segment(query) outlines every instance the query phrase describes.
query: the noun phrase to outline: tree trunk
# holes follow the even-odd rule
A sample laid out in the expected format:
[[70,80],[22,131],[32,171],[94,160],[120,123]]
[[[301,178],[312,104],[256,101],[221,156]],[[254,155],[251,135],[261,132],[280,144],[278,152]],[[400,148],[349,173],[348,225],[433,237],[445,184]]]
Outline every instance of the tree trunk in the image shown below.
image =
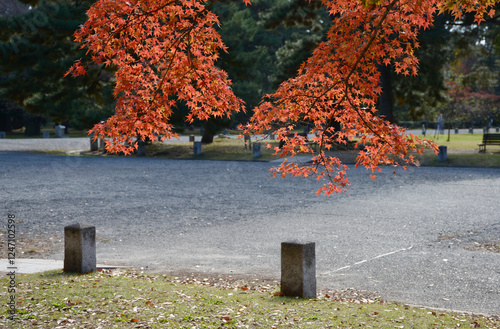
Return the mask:
[[382,92],[379,98],[379,106],[378,108],[379,116],[392,123],[394,123],[393,106],[392,88],[390,67],[385,65],[377,65],[377,68],[380,73],[380,85],[382,88]]
[[42,117],[39,115],[34,115],[27,113],[25,115],[25,131],[24,135],[27,136],[32,137],[36,136],[36,137],[40,136],[41,132],[41,127]]
[[205,129],[200,143],[207,144],[213,143],[214,135],[209,129]]

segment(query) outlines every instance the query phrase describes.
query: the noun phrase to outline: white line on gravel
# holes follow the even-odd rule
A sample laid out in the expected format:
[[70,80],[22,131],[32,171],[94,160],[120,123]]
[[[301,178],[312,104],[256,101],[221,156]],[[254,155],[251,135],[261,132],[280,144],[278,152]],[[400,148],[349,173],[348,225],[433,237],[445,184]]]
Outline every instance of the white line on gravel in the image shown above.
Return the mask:
[[332,273],[338,272],[343,270],[348,269],[354,266],[358,265],[371,261],[381,258],[385,257],[398,253],[409,250],[413,248],[413,246],[409,246],[411,247],[400,249],[386,253],[376,256],[370,259],[366,259],[355,263],[354,264],[345,266],[329,272]]

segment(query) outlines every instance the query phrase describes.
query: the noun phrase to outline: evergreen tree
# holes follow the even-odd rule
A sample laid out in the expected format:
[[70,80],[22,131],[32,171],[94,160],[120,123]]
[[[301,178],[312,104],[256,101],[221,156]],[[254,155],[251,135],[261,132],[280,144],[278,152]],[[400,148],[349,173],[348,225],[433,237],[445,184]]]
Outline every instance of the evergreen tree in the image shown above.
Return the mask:
[[[26,6],[11,1],[1,12],[0,21],[0,98],[12,101],[27,109],[32,115],[40,115],[56,122],[69,121],[74,128],[88,128],[112,114],[113,95],[109,82],[113,77],[112,72],[106,71],[100,66],[93,66],[86,77],[76,79],[64,78],[64,74],[74,62],[85,54],[85,50],[81,50],[79,45],[73,42],[73,33],[86,19],[85,13],[93,1],[73,1],[69,0],[49,1],[23,1]],[[41,120],[36,116],[34,122]],[[36,127],[33,134],[37,134]]]
[[419,72],[417,76],[406,76],[396,75],[393,71],[391,76],[393,83],[393,94],[395,102],[395,116],[396,121],[409,120],[432,119],[435,114],[434,109],[445,100],[444,69],[453,56],[453,48],[450,42],[451,38],[451,33],[447,25],[448,17],[444,16],[437,16],[431,29],[422,31],[419,37],[419,48],[415,50],[419,60]]
[[[328,14],[319,6],[308,3],[308,8],[300,8],[308,1],[296,1],[292,3],[288,1],[264,0],[252,1],[252,6],[245,6],[242,2],[229,1],[225,0],[214,3],[212,10],[218,15],[221,25],[219,31],[228,49],[228,53],[222,53],[217,65],[226,71],[233,83],[232,87],[236,95],[245,101],[246,113],[237,113],[232,119],[214,118],[204,123],[205,131],[203,141],[209,143],[215,134],[223,128],[227,128],[238,123],[244,123],[252,116],[252,109],[258,105],[264,95],[274,92],[281,82],[293,76],[304,61],[310,56],[312,51],[322,39],[328,25]],[[179,113],[188,114],[184,106],[178,105]],[[175,120],[179,119],[179,115],[174,115]]]

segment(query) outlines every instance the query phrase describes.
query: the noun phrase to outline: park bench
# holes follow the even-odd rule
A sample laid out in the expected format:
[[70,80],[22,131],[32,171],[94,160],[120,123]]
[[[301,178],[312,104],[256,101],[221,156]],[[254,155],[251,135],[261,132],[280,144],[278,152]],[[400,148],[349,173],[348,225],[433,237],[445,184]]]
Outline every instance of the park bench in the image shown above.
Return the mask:
[[483,140],[481,144],[478,144],[479,148],[479,152],[486,152],[486,146],[489,145],[499,145],[500,147],[500,133],[484,133],[483,136]]

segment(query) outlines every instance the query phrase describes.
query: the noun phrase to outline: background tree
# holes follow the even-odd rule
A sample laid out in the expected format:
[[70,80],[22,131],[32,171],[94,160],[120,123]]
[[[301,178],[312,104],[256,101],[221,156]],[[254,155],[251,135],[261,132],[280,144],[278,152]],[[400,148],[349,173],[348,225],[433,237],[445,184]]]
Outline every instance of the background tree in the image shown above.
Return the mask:
[[406,121],[431,120],[435,117],[435,110],[441,103],[445,101],[445,77],[444,72],[447,65],[453,55],[453,47],[451,41],[452,34],[446,22],[452,18],[448,15],[441,15],[435,17],[432,27],[422,31],[418,37],[418,41],[419,47],[415,51],[419,61],[419,74],[414,76],[402,76],[392,73],[394,91],[395,111],[395,119],[397,122]]
[[237,113],[230,119],[209,119],[204,125],[204,136],[202,141],[210,142],[215,134],[223,128],[233,127],[238,123],[246,123],[252,115],[253,108],[257,106],[264,95],[273,92],[285,80],[295,75],[302,63],[309,57],[316,46],[324,37],[329,19],[327,14],[322,6],[307,1],[260,0],[252,2],[252,6],[245,6],[242,2],[228,1],[215,2],[212,8],[215,14],[219,17],[220,23],[218,30],[228,49],[227,53],[223,52],[217,66],[226,71],[233,84],[232,89],[236,95],[244,101],[246,110]]
[[86,76],[75,79],[63,79],[64,74],[75,61],[86,54],[72,39],[72,35],[78,26],[86,20],[85,12],[94,1],[78,1],[62,0],[60,1],[27,1],[32,7],[12,1],[3,4],[2,11],[4,15],[0,16],[0,48],[1,52],[0,69],[0,98],[12,101],[27,109],[32,116],[33,134],[38,135],[41,116],[59,122],[70,121],[74,128],[89,128],[112,114],[113,104],[112,88],[110,81],[113,77],[112,72],[104,70],[102,66],[95,65],[90,68]]
[[499,69],[497,45],[499,41],[500,30],[498,18],[495,16],[486,20],[482,25],[475,24],[472,15],[468,14],[456,22],[448,21],[447,25],[450,32],[450,38],[448,42],[452,51],[452,55],[442,71],[446,77],[446,82],[445,100],[436,108],[446,116],[449,128],[461,126],[471,127],[475,126],[486,127],[493,123],[492,119],[498,121],[499,117],[498,100],[499,88],[498,77]]

